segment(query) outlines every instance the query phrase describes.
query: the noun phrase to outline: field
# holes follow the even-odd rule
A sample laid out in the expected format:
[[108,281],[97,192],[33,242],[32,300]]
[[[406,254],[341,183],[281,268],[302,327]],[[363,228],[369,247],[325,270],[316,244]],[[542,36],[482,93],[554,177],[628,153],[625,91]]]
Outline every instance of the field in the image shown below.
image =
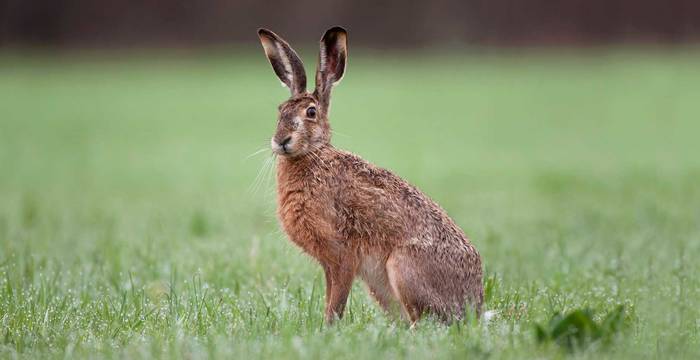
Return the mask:
[[[385,317],[357,282],[344,320],[331,328],[322,325],[323,271],[287,240],[276,224],[273,163],[267,147],[276,123],[276,106],[289,95],[273,75],[261,51],[217,52],[204,56],[181,53],[125,56],[102,55],[0,56],[0,358],[332,358],[337,359],[410,358],[700,358],[700,190],[700,52],[692,49],[661,52],[633,49],[559,53],[551,52],[421,55],[353,51],[345,79],[335,90],[332,117],[335,144],[399,174],[438,201],[465,231],[482,254],[487,274],[486,308],[498,312],[488,323],[468,321],[445,326],[427,320],[414,329]],[[533,327],[547,323],[554,313],[590,308],[597,319],[624,304],[625,324],[606,347],[601,341],[571,352],[555,343],[538,344]],[[308,65],[314,63],[311,51],[302,51]]]

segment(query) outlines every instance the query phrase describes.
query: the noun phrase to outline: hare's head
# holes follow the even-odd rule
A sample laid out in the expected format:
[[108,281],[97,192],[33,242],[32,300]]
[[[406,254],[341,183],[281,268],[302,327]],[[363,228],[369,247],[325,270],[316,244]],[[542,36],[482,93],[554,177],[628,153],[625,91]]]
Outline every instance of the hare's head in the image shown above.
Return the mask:
[[274,152],[280,155],[293,157],[305,154],[330,142],[331,133],[328,118],[330,103],[331,88],[342,79],[347,61],[347,32],[338,26],[327,30],[320,42],[320,51],[316,74],[316,86],[312,93],[306,91],[306,75],[302,61],[288,43],[271,31],[261,28],[258,33],[266,55],[270,62],[274,71],[284,85],[290,89],[291,97],[279,106],[279,112],[277,128],[275,133],[271,140],[271,145]]

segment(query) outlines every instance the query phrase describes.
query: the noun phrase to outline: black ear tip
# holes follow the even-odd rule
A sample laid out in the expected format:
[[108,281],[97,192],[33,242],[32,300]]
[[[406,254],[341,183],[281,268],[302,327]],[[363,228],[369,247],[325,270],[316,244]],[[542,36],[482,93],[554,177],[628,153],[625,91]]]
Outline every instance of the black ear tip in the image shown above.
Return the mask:
[[345,28],[339,26],[335,26],[328,30],[334,32],[338,32],[347,33],[346,29],[343,29]]
[[342,27],[338,26],[334,26],[326,31],[324,37],[330,36],[331,35],[342,34],[347,35],[347,30]]
[[275,37],[275,34],[271,31],[267,29],[263,28],[259,28],[257,32],[260,37],[264,36],[267,37]]

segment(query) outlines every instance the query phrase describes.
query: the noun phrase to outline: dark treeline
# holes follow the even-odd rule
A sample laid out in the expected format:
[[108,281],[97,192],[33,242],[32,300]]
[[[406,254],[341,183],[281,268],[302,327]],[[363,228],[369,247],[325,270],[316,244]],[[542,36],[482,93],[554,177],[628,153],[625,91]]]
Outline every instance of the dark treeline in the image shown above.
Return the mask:
[[293,41],[304,41],[318,37],[325,28],[338,24],[350,29],[353,43],[369,46],[409,47],[442,44],[509,45],[588,44],[603,44],[627,42],[678,43],[700,40],[700,0],[470,0],[439,0],[420,2],[391,0],[387,1],[308,0],[286,1],[216,0],[0,0],[0,45],[68,47],[87,46],[191,46],[256,42],[255,29],[261,26],[269,27]]

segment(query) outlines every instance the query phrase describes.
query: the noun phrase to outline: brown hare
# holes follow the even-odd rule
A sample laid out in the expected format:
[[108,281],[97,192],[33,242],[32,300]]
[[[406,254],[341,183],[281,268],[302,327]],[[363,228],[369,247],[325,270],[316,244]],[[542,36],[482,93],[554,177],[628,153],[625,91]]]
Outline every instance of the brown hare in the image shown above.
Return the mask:
[[276,132],[271,140],[271,147],[278,156],[277,177],[278,215],[283,229],[291,240],[320,263],[325,273],[326,290],[325,319],[328,324],[341,317],[354,279],[357,275],[365,282],[371,294],[385,310],[389,311],[397,306],[412,325],[424,314],[432,314],[445,321],[460,318],[469,307],[479,315],[483,301],[482,267],[479,253],[444,210],[419,190],[391,172],[373,165],[354,154],[336,149],[331,144],[329,116],[331,90],[343,77],[347,61],[347,32],[338,26],[328,30],[321,39],[314,92],[306,92],[306,76],[302,61],[291,47],[281,38],[269,30],[259,29],[258,34],[267,57],[281,82],[291,90],[291,98],[280,105]]

